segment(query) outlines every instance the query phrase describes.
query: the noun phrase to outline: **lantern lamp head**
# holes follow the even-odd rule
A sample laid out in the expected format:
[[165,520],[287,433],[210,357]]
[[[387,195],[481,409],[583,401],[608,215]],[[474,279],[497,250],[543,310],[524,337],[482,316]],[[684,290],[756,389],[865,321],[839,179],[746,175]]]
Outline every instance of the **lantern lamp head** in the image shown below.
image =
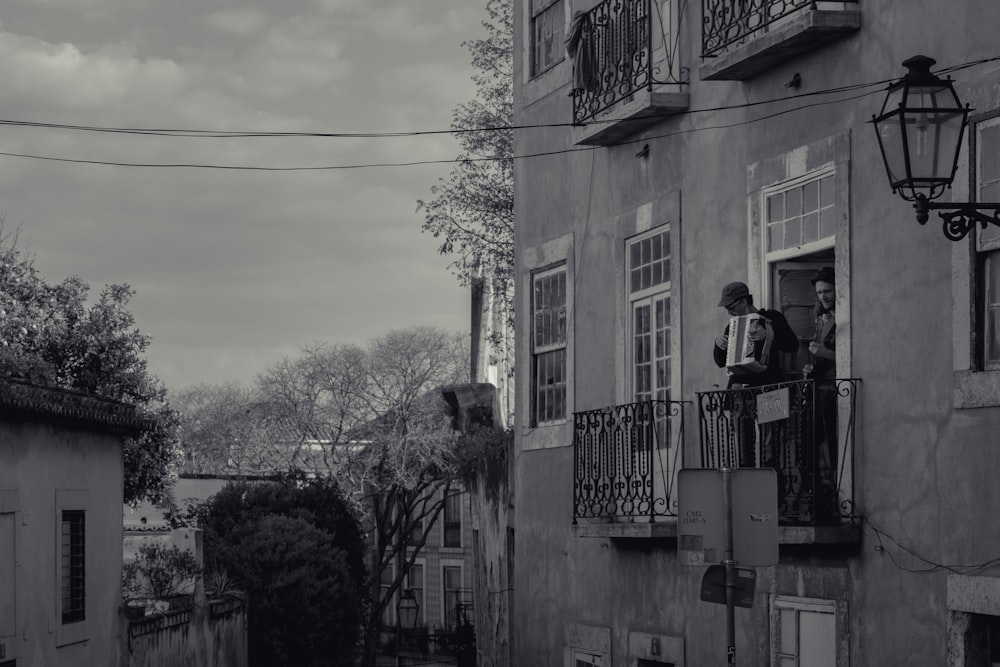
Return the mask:
[[943,79],[929,71],[936,61],[926,56],[917,55],[902,62],[909,72],[900,79],[890,84],[881,112],[872,119],[891,188],[908,201],[926,201],[935,199],[951,186],[957,167],[957,161],[970,110],[959,99],[950,78]]

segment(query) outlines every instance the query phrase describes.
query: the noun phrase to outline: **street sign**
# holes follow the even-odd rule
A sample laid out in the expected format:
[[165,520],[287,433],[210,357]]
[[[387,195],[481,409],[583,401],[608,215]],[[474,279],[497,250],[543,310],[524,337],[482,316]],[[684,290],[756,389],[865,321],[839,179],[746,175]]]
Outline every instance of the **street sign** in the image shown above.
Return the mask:
[[[712,565],[705,572],[702,579],[701,596],[702,601],[726,605],[725,582],[725,567],[721,565]],[[735,568],[735,588],[734,605],[750,609],[753,605],[753,600],[755,589],[755,570],[748,568]]]
[[731,482],[731,509],[723,506],[723,471],[715,469],[692,469],[681,469],[678,474],[678,557],[683,565],[698,566],[721,563],[725,556],[726,524],[726,512],[731,510],[733,559],[737,565],[745,567],[770,566],[778,563],[778,534],[777,479],[776,472],[770,468],[741,468],[729,471]]
[[732,480],[732,517],[734,560],[738,566],[748,567],[777,565],[779,556],[779,524],[777,493],[777,475],[775,470],[770,468],[741,468],[736,470]]
[[679,560],[684,565],[699,566],[721,562],[724,556],[725,542],[725,515],[721,488],[722,480],[721,471],[714,469],[681,469],[678,478],[678,538]]

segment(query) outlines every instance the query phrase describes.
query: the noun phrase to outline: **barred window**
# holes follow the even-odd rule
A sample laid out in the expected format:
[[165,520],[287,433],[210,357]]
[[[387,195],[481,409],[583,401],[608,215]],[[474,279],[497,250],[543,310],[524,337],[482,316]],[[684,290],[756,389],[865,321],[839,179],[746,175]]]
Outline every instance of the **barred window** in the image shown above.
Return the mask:
[[81,510],[63,510],[61,522],[61,616],[63,624],[79,622],[85,619],[85,512]]
[[[975,333],[979,342],[977,351],[980,361],[979,366],[981,370],[1000,370],[1000,227],[991,226],[978,231],[976,247],[976,281],[978,322]],[[974,148],[976,155],[976,200],[981,201],[997,201],[1000,193],[1000,118],[994,118],[976,124]]]

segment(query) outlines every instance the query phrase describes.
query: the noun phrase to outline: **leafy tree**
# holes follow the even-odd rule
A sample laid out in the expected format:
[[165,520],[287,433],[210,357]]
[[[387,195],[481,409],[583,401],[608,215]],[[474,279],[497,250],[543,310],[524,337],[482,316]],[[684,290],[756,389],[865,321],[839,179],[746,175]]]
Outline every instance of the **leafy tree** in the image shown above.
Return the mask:
[[[463,285],[483,276],[490,277],[509,301],[512,297],[510,286],[514,270],[513,91],[513,28],[511,0],[489,0],[486,7],[488,19],[483,22],[487,37],[462,43],[470,52],[477,97],[455,108],[451,126],[462,149],[457,165],[447,179],[432,187],[430,201],[418,201],[418,208],[426,214],[422,229],[441,240],[440,253],[457,256],[452,266]],[[513,309],[507,305],[508,324],[512,325]]]
[[49,283],[35,268],[33,255],[22,248],[17,234],[5,231],[0,221],[0,374],[38,384],[79,391],[132,404],[143,427],[139,435],[127,439],[124,444],[125,502],[136,502],[144,498],[158,503],[164,500],[176,459],[176,436],[178,417],[167,401],[165,389],[157,378],[147,372],[145,354],[151,339],[137,329],[128,305],[134,291],[127,285],[107,285],[93,304],[87,305],[89,285],[76,275],[55,284]]
[[279,483],[232,483],[193,512],[203,532],[204,554],[211,571],[226,573],[247,596],[251,665],[274,666],[352,666],[358,650],[364,601],[364,545],[361,532],[335,482],[290,477]]

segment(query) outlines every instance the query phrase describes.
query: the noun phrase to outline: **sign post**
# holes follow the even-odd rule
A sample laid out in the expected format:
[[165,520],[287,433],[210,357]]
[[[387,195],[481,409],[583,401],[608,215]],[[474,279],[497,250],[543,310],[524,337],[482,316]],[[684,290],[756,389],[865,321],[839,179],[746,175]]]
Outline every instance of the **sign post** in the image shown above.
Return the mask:
[[726,616],[727,666],[736,666],[735,631],[735,607],[738,603],[737,593],[745,588],[737,583],[738,574],[747,572],[736,565],[753,567],[776,565],[778,560],[777,474],[772,468],[681,469],[678,475],[678,549],[681,563],[692,566],[720,563],[724,571]]

